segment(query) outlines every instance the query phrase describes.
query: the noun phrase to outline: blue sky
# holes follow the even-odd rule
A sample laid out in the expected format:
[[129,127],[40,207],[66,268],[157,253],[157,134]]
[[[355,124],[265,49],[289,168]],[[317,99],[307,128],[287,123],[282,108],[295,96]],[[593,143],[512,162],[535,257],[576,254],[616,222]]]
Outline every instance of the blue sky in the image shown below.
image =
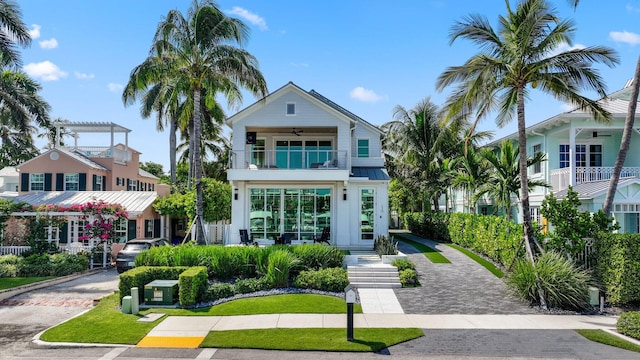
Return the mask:
[[[505,13],[505,3],[499,0],[442,0],[438,1],[418,0],[393,1],[371,0],[280,1],[218,0],[219,7],[229,15],[243,19],[251,27],[251,39],[246,47],[259,61],[270,92],[292,81],[306,90],[315,90],[373,124],[380,125],[391,120],[394,106],[412,107],[423,98],[430,97],[436,105],[443,104],[448,92],[436,93],[435,83],[438,76],[448,66],[461,64],[479,50],[472,44],[460,39],[450,46],[448,35],[453,23],[470,14],[483,14],[496,27],[498,15]],[[170,9],[178,9],[185,15],[191,0],[121,0],[99,1],[73,0],[20,0],[19,4],[24,21],[32,31],[32,47],[22,50],[23,69],[42,85],[42,95],[51,106],[52,118],[60,117],[74,121],[114,122],[132,129],[128,145],[142,153],[141,160],[161,163],[168,170],[168,133],[156,133],[154,119],[141,119],[138,104],[125,108],[121,99],[122,89],[132,69],[146,58],[157,25]],[[571,18],[577,23],[573,46],[605,45],[617,50],[622,63],[615,68],[599,67],[610,92],[620,89],[632,77],[640,50],[640,0],[583,1],[575,12],[564,0],[552,0],[561,16]],[[566,106],[536,92],[527,105],[527,123],[531,125],[567,110]],[[480,130],[494,130],[498,138],[516,131],[516,122],[497,130],[492,118],[483,120]],[[110,139],[105,135],[98,140],[84,136],[79,139],[80,145],[107,145]],[[242,108],[257,100],[246,94]],[[240,109],[228,109],[228,116]]]

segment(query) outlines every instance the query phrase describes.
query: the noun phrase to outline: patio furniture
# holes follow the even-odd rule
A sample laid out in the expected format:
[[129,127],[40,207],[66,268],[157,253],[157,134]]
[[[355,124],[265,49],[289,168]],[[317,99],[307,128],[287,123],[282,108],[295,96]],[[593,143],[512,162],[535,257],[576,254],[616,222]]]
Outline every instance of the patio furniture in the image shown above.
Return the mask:
[[314,243],[325,243],[329,245],[330,243],[329,239],[330,235],[330,227],[325,227],[320,235],[318,235],[314,236]]
[[278,245],[290,245],[291,243],[291,236],[293,236],[289,233],[284,233],[279,237],[275,237],[275,244]]
[[241,244],[246,245],[257,245],[256,241],[255,243],[252,233],[250,236],[247,229],[240,229],[239,232],[240,232],[240,236]]

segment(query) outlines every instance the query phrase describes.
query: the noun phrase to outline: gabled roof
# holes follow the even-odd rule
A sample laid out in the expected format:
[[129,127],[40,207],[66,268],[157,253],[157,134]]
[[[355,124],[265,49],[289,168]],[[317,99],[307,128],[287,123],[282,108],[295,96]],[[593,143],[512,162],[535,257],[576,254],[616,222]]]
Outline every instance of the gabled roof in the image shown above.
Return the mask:
[[[595,181],[578,184],[573,187],[573,191],[578,192],[578,199],[591,199],[606,194],[609,186],[609,180],[603,180],[601,181]],[[617,190],[633,184],[640,184],[640,178],[634,177],[628,177],[626,178],[620,178],[617,186]],[[568,192],[568,188],[553,194],[558,198],[561,199],[566,197]]]
[[323,106],[328,109],[335,112],[352,123],[363,124],[382,134],[384,133],[379,128],[354,114],[325,97],[314,90],[306,91],[291,81],[257,101],[233,115],[227,118],[226,123],[231,128],[232,124],[239,119],[254,111],[260,106],[264,105],[265,102],[269,102],[274,100],[286,92],[287,89],[296,91],[311,101]]
[[101,170],[108,171],[108,169],[101,165],[93,161],[86,156],[81,153],[77,151],[72,151],[65,148],[60,147],[58,148],[51,149],[23,163],[18,166],[19,167],[48,155],[50,152],[56,151],[61,153],[91,168]]
[[0,177],[19,177],[19,173],[16,169],[15,167],[8,167],[10,166],[0,169]]
[[51,191],[49,192],[37,192],[18,196],[14,198],[14,202],[25,202],[34,206],[51,204],[54,205],[61,205],[67,207],[74,205],[84,204],[88,202],[102,201],[112,204],[120,204],[128,212],[130,217],[134,217],[145,211],[155,200],[158,196],[157,192],[121,191]]
[[152,174],[142,169],[139,169],[138,174],[142,177],[154,179],[158,180],[159,178]]

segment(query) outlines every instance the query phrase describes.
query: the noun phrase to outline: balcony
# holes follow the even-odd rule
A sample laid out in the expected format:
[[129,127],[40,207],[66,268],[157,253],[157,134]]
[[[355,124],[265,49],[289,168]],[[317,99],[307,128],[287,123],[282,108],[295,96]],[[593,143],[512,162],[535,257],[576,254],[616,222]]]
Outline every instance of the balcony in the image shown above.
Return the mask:
[[[613,173],[614,167],[575,167],[575,184],[578,184],[597,181],[609,180]],[[566,189],[570,184],[570,168],[562,168],[560,169],[555,169],[550,171],[551,184],[554,191],[560,191]],[[620,176],[621,178],[628,177],[640,177],[640,167],[623,167]]]
[[115,162],[122,163],[126,163],[131,161],[132,157],[130,152],[125,150],[119,149],[115,147],[105,146],[77,146],[73,147],[69,147],[68,150],[80,154],[89,158],[113,158]]

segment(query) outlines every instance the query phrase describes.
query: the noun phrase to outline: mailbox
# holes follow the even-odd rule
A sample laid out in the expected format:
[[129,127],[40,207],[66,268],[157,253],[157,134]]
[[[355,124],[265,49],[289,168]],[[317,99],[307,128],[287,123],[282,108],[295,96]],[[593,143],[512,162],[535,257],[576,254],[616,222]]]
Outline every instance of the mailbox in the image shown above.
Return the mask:
[[155,280],[144,286],[144,297],[146,305],[172,305],[176,302],[178,295],[178,280]]
[[356,287],[352,285],[348,285],[345,289],[345,299],[346,303],[357,303],[357,289]]

